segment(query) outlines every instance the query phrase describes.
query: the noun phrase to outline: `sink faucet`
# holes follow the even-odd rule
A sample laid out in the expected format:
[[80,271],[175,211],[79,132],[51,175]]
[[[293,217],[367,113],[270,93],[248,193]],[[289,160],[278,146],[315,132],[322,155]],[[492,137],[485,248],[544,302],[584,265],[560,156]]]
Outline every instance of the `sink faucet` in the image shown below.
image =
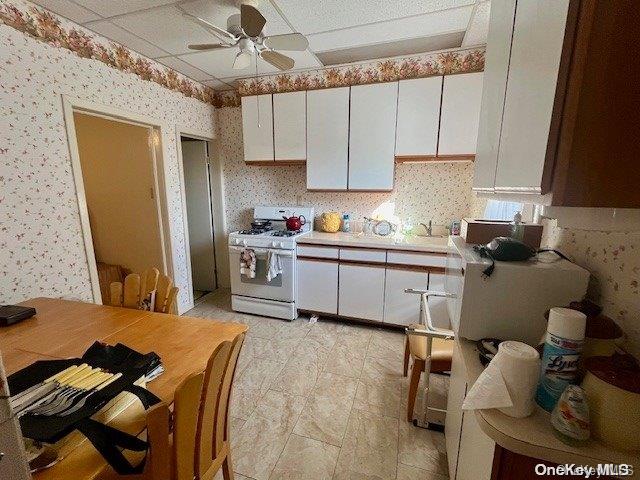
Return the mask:
[[432,236],[432,220],[429,220],[428,225],[424,223],[420,223],[420,225],[424,227],[427,233],[427,236]]

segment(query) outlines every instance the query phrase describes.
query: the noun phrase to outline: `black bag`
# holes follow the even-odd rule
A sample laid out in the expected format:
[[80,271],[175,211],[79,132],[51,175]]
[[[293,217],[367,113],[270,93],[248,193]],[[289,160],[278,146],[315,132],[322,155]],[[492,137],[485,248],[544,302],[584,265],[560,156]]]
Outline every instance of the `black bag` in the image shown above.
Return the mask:
[[160,363],[159,357],[154,353],[143,355],[121,344],[111,346],[96,342],[85,353],[82,358],[74,359],[38,361],[8,377],[9,390],[15,394],[30,388],[70,366],[86,363],[93,367],[99,367],[114,373],[122,373],[121,377],[103,389],[95,392],[89,397],[83,407],[68,416],[42,416],[26,414],[19,419],[23,436],[43,443],[55,443],[76,429],[84,434],[119,475],[142,473],[144,461],[133,467],[122,453],[121,449],[142,452],[148,450],[148,443],[135,436],[100,423],[90,418],[110,401],[124,391],[132,393],[138,397],[146,410],[161,400],[147,390],[134,384],[139,379],[155,369]]

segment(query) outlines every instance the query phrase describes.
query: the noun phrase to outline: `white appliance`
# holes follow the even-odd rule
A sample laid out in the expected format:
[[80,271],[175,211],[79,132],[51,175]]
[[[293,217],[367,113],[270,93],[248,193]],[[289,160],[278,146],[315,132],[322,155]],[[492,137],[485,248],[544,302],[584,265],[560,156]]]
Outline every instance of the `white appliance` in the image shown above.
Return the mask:
[[[291,320],[297,318],[297,309],[295,304],[296,292],[296,239],[313,230],[314,209],[309,207],[298,207],[262,206],[254,208],[254,221],[269,221],[266,226],[230,233],[229,238],[229,249],[232,303],[232,309],[236,311]],[[255,279],[240,273],[240,255],[244,249],[252,249],[256,257]],[[280,257],[282,273],[268,281],[266,275],[268,266],[267,261],[270,252]],[[306,222],[298,232],[287,231],[284,217],[305,216]]]
[[571,301],[582,300],[586,292],[590,274],[583,268],[563,259],[550,263],[534,260],[523,262],[495,262],[495,269],[488,278],[482,273],[492,261],[482,257],[460,237],[450,237],[450,250],[448,254],[445,281],[446,309],[439,309],[438,314],[447,315],[452,328],[456,335],[472,340],[489,337],[522,341],[536,347],[546,330],[547,321],[544,316],[547,309],[556,306],[567,306]]

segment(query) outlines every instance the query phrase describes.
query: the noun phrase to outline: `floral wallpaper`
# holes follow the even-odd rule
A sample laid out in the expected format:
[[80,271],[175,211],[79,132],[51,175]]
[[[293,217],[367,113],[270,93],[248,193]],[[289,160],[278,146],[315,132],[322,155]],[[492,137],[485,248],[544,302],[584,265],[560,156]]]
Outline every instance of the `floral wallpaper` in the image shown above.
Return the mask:
[[616,321],[627,334],[627,345],[633,354],[640,358],[640,232],[625,233],[621,232],[590,231],[584,230],[559,228],[556,220],[546,220],[542,245],[555,248],[567,255],[576,263],[589,270],[592,274],[588,294],[589,298],[604,307],[604,312]]
[[335,210],[351,214],[351,218],[357,221],[368,215],[385,202],[395,203],[395,214],[403,218],[411,218],[415,224],[432,220],[436,224],[448,224],[454,219],[459,219],[469,214],[472,194],[471,189],[473,167],[472,163],[439,163],[417,164],[406,163],[396,165],[395,191],[382,193],[352,192],[307,192],[306,187],[306,167],[302,165],[272,167],[268,166],[247,166],[244,161],[242,143],[242,121],[240,108],[217,109],[217,124],[220,154],[222,160],[225,187],[226,218],[229,231],[247,228],[251,220],[254,206],[273,204],[293,204],[315,206],[317,216],[326,211]]
[[[215,111],[213,106],[153,81],[146,81],[132,71],[114,68],[100,59],[81,56],[67,48],[55,48],[53,40],[44,42],[28,33],[0,24],[0,43],[3,49],[0,64],[0,100],[3,110],[0,119],[0,304],[17,302],[35,296],[67,297],[90,301],[92,297],[61,100],[63,94],[161,119],[169,128],[161,133],[161,140],[169,153],[164,161],[171,243],[174,259],[174,280],[180,289],[179,304],[181,311],[185,308],[187,300],[187,271],[175,133],[176,124],[211,136],[215,134]],[[38,31],[70,30],[66,24],[53,21],[42,24],[32,16]],[[26,5],[15,1],[10,4],[22,11],[29,9]],[[7,14],[9,3],[1,3],[3,15]]]

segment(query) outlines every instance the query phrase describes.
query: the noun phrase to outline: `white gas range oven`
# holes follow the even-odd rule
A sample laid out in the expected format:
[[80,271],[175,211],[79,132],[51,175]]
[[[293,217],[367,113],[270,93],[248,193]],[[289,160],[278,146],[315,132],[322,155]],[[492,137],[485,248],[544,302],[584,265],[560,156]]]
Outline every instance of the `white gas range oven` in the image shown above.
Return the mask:
[[[313,230],[314,209],[307,207],[277,207],[263,206],[254,208],[254,221],[251,229],[234,232],[229,235],[229,249],[232,303],[232,309],[236,311],[291,320],[297,318],[297,309],[295,304],[296,292],[296,239]],[[241,273],[241,254],[246,250],[251,250],[255,256],[255,276]],[[282,272],[269,281],[267,277],[269,255],[278,255]],[[298,231],[288,231],[283,217],[289,218],[293,216],[304,217],[306,221]]]

